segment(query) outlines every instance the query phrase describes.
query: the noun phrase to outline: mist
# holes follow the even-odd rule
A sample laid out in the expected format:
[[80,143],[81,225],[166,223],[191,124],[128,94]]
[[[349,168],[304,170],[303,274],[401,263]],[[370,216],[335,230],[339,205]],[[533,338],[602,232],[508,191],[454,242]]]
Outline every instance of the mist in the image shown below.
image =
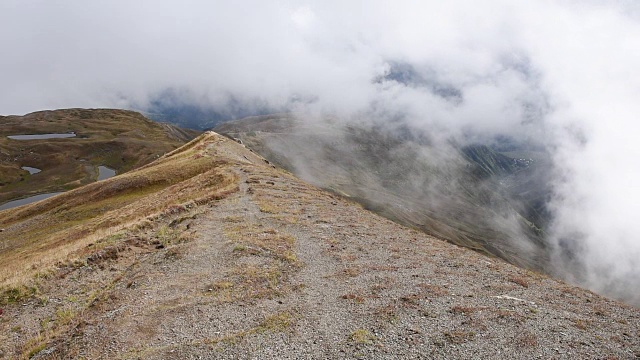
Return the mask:
[[631,1],[538,1],[525,4],[508,1],[395,2],[293,1],[244,1],[236,3],[203,1],[125,1],[63,2],[7,0],[0,3],[0,45],[3,54],[0,58],[0,114],[22,114],[38,110],[71,107],[112,107],[151,111],[170,94],[171,105],[209,109],[228,118],[267,112],[293,112],[310,122],[329,116],[343,126],[356,123],[422,134],[437,143],[470,145],[491,142],[503,136],[549,153],[552,196],[547,205],[553,215],[545,234],[551,250],[551,271],[570,281],[635,304],[640,303],[640,238],[634,229],[640,209],[640,126],[637,118],[640,111],[640,6]]

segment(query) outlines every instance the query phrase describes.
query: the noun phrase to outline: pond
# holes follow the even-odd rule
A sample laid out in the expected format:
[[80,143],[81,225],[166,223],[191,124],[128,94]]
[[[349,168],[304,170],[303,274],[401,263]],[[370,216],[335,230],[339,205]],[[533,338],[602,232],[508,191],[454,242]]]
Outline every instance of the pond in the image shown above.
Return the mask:
[[23,166],[22,169],[28,171],[31,175],[36,174],[42,171],[40,170],[42,169],[35,168],[33,167]]
[[20,135],[14,135],[6,136],[10,139],[15,140],[39,140],[46,139],[65,138],[69,138],[76,137],[76,134],[71,132],[72,133],[58,133],[42,134]]
[[116,171],[112,169],[105,166],[99,166],[98,168],[99,170],[98,181],[107,179],[116,175]]
[[12,208],[28,204],[48,198],[63,193],[61,192],[56,192],[54,193],[49,193],[41,194],[22,199],[11,201],[0,205],[0,211],[3,210]]
[[[63,193],[61,192],[55,192],[53,193],[49,193],[41,194],[22,199],[11,201],[0,205],[0,211],[32,203],[38,201],[43,200],[48,198]],[[103,180],[107,179],[116,175],[116,171],[112,169],[105,166],[98,166],[99,171],[98,180]],[[40,172],[42,170],[35,168],[25,166],[21,168],[26,170],[33,174]]]

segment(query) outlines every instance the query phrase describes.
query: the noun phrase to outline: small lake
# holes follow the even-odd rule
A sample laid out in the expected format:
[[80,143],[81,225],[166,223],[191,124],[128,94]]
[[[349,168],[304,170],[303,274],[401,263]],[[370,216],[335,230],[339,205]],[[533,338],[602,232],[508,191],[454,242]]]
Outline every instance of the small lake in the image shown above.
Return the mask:
[[[11,201],[0,205],[0,211],[32,203],[38,201],[43,200],[48,198],[63,193],[61,192],[55,192],[53,193],[49,193],[41,194],[22,199]],[[98,181],[107,179],[116,175],[116,171],[112,169],[105,166],[98,166],[99,172]],[[23,169],[28,171],[32,174],[40,172],[40,169],[24,166]]]
[[31,175],[36,174],[42,171],[40,170],[42,169],[35,168],[33,167],[23,166],[22,169],[28,171]]
[[65,138],[69,138],[76,137],[76,133],[51,133],[49,134],[43,134],[21,135],[14,135],[6,136],[10,139],[15,140],[35,140],[48,139]]
[[61,192],[56,192],[54,193],[49,193],[41,194],[22,199],[11,201],[0,205],[0,211],[32,203],[38,201],[43,200],[48,198],[63,193]]
[[107,179],[112,177],[116,175],[116,171],[112,169],[105,166],[99,166],[98,168],[99,170],[98,181]]

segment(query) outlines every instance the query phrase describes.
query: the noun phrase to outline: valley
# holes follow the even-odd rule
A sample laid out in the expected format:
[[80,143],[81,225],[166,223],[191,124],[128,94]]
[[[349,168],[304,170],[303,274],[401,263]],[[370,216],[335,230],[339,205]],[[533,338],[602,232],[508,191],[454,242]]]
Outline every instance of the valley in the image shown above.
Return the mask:
[[134,112],[122,110],[96,109],[66,109],[60,110],[36,112],[22,116],[0,116],[0,206],[8,202],[46,193],[56,193],[76,188],[107,177],[113,171],[121,173],[146,164],[175,149],[196,136],[199,132],[180,129],[167,124],[155,123]]

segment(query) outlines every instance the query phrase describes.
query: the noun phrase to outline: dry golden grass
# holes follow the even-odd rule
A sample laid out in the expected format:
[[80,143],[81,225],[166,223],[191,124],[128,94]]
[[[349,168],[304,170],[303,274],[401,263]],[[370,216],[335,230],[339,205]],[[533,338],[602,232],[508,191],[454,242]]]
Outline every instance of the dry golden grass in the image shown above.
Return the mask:
[[76,320],[77,313],[74,309],[66,308],[57,309],[53,318],[47,318],[40,323],[41,327],[37,335],[28,339],[22,346],[22,350],[19,359],[30,359],[45,349],[48,343],[57,336],[60,336],[65,330],[67,326]]
[[216,338],[212,338],[194,341],[190,345],[208,344],[208,345],[231,344],[235,344],[241,341],[246,337],[257,334],[266,333],[284,332],[290,329],[294,324],[295,318],[290,312],[284,311],[269,315],[268,315],[256,326],[246,330]]
[[172,352],[176,349],[186,346],[190,347],[204,345],[216,347],[221,346],[236,345],[249,337],[267,333],[286,332],[294,325],[295,318],[289,311],[284,311],[265,316],[257,325],[247,329],[211,338],[196,339],[185,344],[177,344],[158,346],[150,346],[131,349],[124,358],[147,358],[153,355],[159,356],[161,353]]
[[0,228],[5,228],[0,249],[0,287],[8,287],[29,282],[33,275],[74,254],[88,245],[128,227],[139,225],[149,217],[161,215],[166,211],[173,213],[200,204],[222,198],[238,189],[238,176],[226,169],[227,163],[208,154],[208,147],[219,138],[213,134],[204,134],[188,144],[141,168],[101,182],[91,184],[42,201],[9,211],[0,212]]
[[351,333],[349,337],[349,338],[353,343],[358,344],[371,344],[378,339],[372,334],[372,333],[365,329],[357,329]]
[[252,301],[267,298],[272,299],[283,295],[293,288],[286,283],[288,269],[284,268],[281,263],[274,261],[266,267],[254,266],[238,266],[231,269],[224,280],[220,280],[213,283],[207,287],[207,292],[212,294],[219,303],[227,303],[241,301]]
[[589,328],[590,324],[589,321],[578,319],[577,319],[573,321],[574,326],[579,329],[581,330],[585,330]]
[[297,266],[298,260],[295,253],[295,238],[289,234],[270,228],[262,228],[250,223],[234,223],[234,225],[225,227],[225,236],[235,243],[234,251],[239,253],[264,254]]
[[445,332],[444,335],[447,341],[448,341],[454,344],[461,344],[471,340],[475,337],[476,333],[472,331],[468,331],[458,330],[457,331]]
[[291,272],[298,270],[302,265],[295,254],[295,238],[289,234],[255,223],[237,222],[238,218],[228,217],[225,221],[224,235],[230,241],[235,260],[246,256],[262,258],[265,263],[261,265],[237,265],[232,267],[225,279],[214,284],[224,283],[229,285],[222,288],[218,286],[213,286],[212,290],[218,301],[225,302],[244,301],[265,298],[274,298],[282,295],[293,289],[286,280]]
[[352,300],[356,303],[361,304],[365,302],[365,298],[361,295],[360,294],[348,293],[349,294],[342,295],[341,298],[347,300]]

